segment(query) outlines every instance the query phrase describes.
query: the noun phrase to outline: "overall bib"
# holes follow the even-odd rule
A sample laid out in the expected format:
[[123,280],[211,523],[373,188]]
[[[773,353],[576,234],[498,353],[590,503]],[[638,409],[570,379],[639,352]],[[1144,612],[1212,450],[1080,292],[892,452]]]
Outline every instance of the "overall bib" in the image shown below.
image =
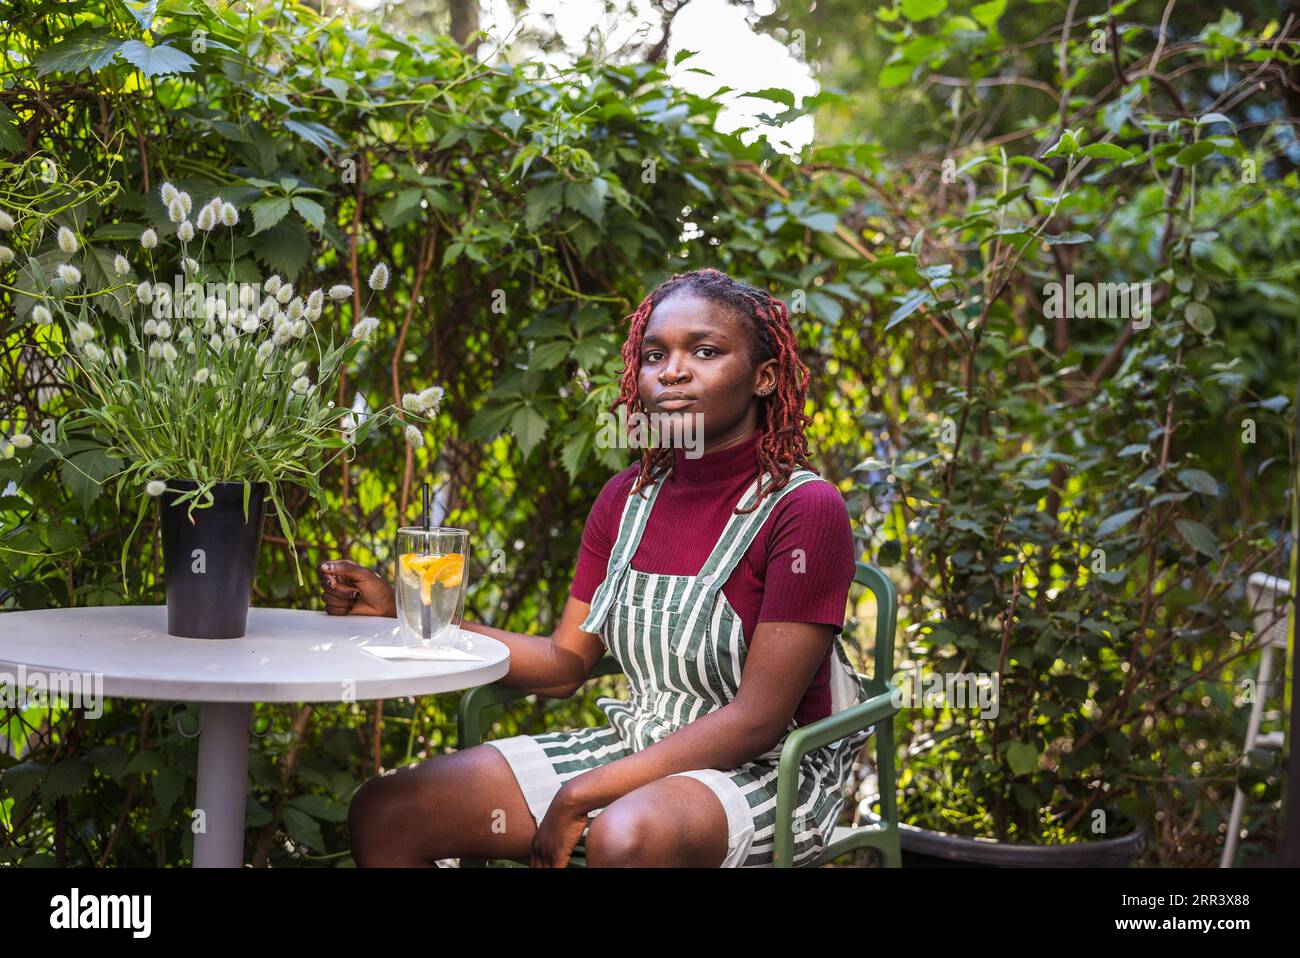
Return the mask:
[[[588,770],[646,748],[698,718],[725,706],[738,692],[747,651],[740,619],[721,590],[779,500],[806,482],[824,481],[809,470],[796,470],[784,488],[768,496],[754,512],[732,516],[701,570],[694,576],[650,574],[630,566],[665,475],[661,475],[639,495],[628,496],[604,580],[592,598],[589,615],[580,628],[598,634],[627,677],[629,699],[602,697],[596,702],[610,721],[602,727],[517,736],[487,741],[507,758],[538,824],[562,783]],[[710,768],[673,773],[697,778],[715,791],[728,819],[728,851],[722,867],[772,866],[778,762],[786,737],[798,727],[792,718],[781,740],[770,750],[739,767],[724,771]],[[826,845],[844,802],[844,790],[853,761],[874,730],[873,726],[809,753],[801,759],[794,823],[794,865],[811,863]],[[832,643],[830,684],[833,714],[867,699],[837,635]],[[748,508],[755,500],[760,480],[754,481],[737,505]],[[585,852],[586,829],[574,850]]]

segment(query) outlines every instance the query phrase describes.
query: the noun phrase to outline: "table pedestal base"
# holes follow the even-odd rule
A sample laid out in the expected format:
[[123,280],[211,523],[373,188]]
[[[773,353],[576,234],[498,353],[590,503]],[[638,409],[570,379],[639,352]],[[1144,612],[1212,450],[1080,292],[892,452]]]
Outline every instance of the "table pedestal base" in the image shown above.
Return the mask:
[[199,742],[196,809],[203,812],[203,830],[195,835],[193,865],[197,868],[223,867],[242,868],[246,805],[247,773],[252,703],[202,703],[202,725]]

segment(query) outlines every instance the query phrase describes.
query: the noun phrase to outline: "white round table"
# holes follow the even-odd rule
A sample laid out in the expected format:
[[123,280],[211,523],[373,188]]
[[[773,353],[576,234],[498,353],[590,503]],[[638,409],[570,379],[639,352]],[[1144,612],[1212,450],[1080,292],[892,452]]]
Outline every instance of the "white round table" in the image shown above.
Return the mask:
[[253,702],[338,702],[440,693],[486,684],[504,676],[508,670],[509,648],[495,639],[461,629],[454,646],[481,657],[481,661],[385,660],[360,648],[365,645],[400,645],[395,619],[366,616],[331,616],[322,611],[251,607],[245,638],[212,640],[173,637],[166,633],[166,606],[106,606],[0,613],[0,668],[31,673],[81,673],[102,679],[101,695],[202,703],[196,806],[203,811],[204,827],[194,838],[194,867],[238,867],[242,865],[250,726]]

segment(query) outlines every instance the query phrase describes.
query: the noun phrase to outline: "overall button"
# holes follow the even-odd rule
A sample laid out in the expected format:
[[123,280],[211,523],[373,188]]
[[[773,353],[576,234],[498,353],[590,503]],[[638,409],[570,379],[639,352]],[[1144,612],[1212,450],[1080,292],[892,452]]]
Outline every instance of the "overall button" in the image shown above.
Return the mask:
[[716,580],[717,576],[713,573],[709,573],[701,577],[701,581],[706,585],[712,585]]

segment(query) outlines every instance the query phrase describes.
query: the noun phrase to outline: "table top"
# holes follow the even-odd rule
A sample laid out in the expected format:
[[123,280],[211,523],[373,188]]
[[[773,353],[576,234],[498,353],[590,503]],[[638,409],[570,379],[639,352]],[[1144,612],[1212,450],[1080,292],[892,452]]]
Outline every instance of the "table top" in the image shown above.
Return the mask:
[[508,670],[508,647],[493,638],[461,629],[455,647],[482,657],[482,661],[385,660],[361,649],[363,645],[399,645],[396,619],[367,616],[332,616],[322,611],[250,607],[245,638],[212,640],[174,637],[166,633],[166,605],[84,607],[0,613],[0,669],[103,674],[102,695],[174,701],[257,702],[355,701],[446,692],[486,684],[504,676]]

